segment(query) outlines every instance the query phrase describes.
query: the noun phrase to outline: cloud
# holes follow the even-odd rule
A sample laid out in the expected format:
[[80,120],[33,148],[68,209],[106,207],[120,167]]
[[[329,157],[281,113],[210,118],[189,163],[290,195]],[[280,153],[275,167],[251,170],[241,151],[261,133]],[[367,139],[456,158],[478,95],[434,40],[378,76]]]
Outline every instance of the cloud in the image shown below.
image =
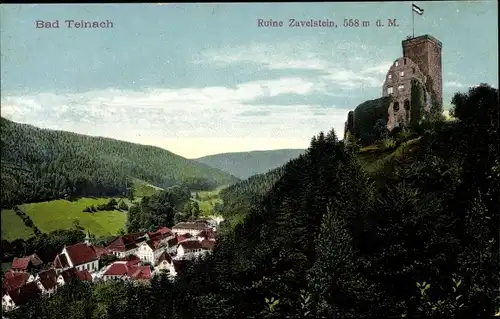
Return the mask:
[[334,127],[341,139],[343,132],[343,126],[348,110],[321,105],[307,104],[276,105],[262,104],[252,104],[257,98],[278,96],[287,94],[304,95],[323,91],[321,85],[298,78],[273,79],[242,83],[233,88],[227,87],[216,87],[169,89],[152,89],[141,91],[124,91],[113,89],[66,95],[45,93],[27,96],[14,96],[2,97],[2,116],[18,122],[27,123],[46,128],[67,130],[79,133],[107,137],[160,146],[186,157],[197,157],[214,153],[258,149],[287,148],[306,148],[312,136],[321,131],[326,131]]
[[76,94],[56,94],[46,93],[23,96],[2,96],[2,115],[15,121],[27,123],[46,128],[67,130],[90,135],[103,136],[162,147],[181,155],[192,158],[215,153],[284,148],[307,148],[313,135],[334,128],[339,138],[343,137],[344,124],[348,111],[360,103],[361,95],[372,95],[376,98],[391,63],[380,50],[357,44],[344,43],[334,44],[324,51],[325,45],[307,40],[295,38],[281,43],[263,44],[253,43],[239,47],[227,47],[203,52],[191,60],[195,63],[208,65],[219,71],[223,67],[253,66],[257,80],[223,84],[198,88],[127,90],[110,89]]
[[446,87],[453,88],[463,88],[468,87],[471,85],[467,85],[457,81],[448,81],[444,83],[445,88]]
[[382,86],[385,75],[393,61],[387,61],[381,49],[353,43],[339,43],[332,45],[331,49],[318,52],[319,45],[311,40],[294,39],[284,42],[264,45],[255,43],[239,47],[227,47],[215,50],[208,50],[193,59],[193,63],[213,65],[215,67],[225,67],[240,64],[249,64],[269,70],[300,70],[311,73],[304,73],[303,77],[313,77],[325,88],[350,91],[368,88],[377,88]]

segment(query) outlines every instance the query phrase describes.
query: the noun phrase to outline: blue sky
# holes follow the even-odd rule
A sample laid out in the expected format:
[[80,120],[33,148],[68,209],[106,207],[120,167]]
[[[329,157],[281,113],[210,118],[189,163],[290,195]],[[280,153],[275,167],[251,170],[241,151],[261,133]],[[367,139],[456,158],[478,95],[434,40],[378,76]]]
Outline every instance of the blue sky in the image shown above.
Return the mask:
[[[1,114],[10,119],[43,127],[109,137],[162,147],[189,158],[224,152],[287,148],[306,148],[314,134],[334,128],[342,138],[347,112],[366,100],[380,97],[384,77],[392,61],[402,55],[401,41],[412,32],[411,2],[367,3],[209,4],[1,5]],[[415,17],[415,35],[430,34],[443,42],[443,68],[444,102],[447,107],[453,94],[484,81],[498,88],[498,18],[496,1],[421,2],[414,2],[424,9],[424,15]],[[341,25],[337,28],[287,28],[289,18],[302,19],[330,19]],[[107,29],[68,29],[63,23],[68,19],[92,21],[111,20],[114,27]],[[372,26],[363,28],[343,28],[344,18],[369,20]],[[258,28],[257,19],[284,20],[284,28]],[[60,29],[36,29],[35,20],[60,21]],[[397,19],[399,27],[375,28],[375,20],[380,19],[386,24],[388,18]]]

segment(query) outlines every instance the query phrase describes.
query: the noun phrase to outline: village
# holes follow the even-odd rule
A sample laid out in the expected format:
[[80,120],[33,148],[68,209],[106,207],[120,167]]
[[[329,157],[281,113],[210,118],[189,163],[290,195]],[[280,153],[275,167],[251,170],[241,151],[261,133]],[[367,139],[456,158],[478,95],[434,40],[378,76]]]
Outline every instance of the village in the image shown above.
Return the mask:
[[[215,245],[218,226],[221,220],[209,218],[200,218],[193,221],[178,223],[170,229],[162,226],[153,232],[128,233],[117,237],[104,246],[93,245],[88,231],[84,242],[64,247],[51,264],[45,264],[36,254],[14,259],[10,270],[5,273],[2,289],[2,305],[3,311],[10,311],[19,307],[37,296],[49,297],[60,287],[75,279],[93,283],[109,280],[128,280],[137,283],[148,283],[150,279],[156,275],[163,273],[173,280],[180,273],[185,269],[189,261],[206,256],[211,253]],[[107,265],[103,260],[114,260]]]

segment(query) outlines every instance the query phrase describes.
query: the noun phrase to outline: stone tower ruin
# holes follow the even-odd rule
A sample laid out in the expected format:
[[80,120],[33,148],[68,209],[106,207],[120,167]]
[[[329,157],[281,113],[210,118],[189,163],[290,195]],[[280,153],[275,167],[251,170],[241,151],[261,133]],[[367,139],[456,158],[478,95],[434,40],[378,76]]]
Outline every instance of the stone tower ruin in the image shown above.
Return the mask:
[[429,35],[424,35],[414,38],[412,38],[402,41],[403,52],[403,56],[408,58],[417,64],[422,72],[427,76],[430,81],[430,87],[436,95],[434,102],[440,105],[443,103],[442,90],[442,43],[435,38]]
[[391,98],[391,102],[388,111],[389,117],[387,121],[387,128],[391,130],[399,126],[403,126],[409,122],[411,117],[411,109],[413,105],[412,96],[412,88],[415,83],[423,88],[424,102],[424,109],[429,110],[433,104],[442,106],[442,78],[441,49],[442,45],[440,41],[429,35],[424,35],[418,37],[405,39],[402,43],[403,51],[403,56],[395,60],[387,73],[383,88],[382,96]]
[[[391,131],[396,128],[402,128],[412,123],[418,123],[427,116],[429,111],[433,112],[440,109],[443,103],[442,84],[442,42],[429,35],[424,35],[416,37],[410,37],[402,41],[403,56],[394,60],[387,73],[382,88],[382,97],[378,99],[364,102],[349,113],[344,132],[344,141],[350,136],[360,136],[370,134],[370,123],[374,124],[379,119],[386,116],[387,129]],[[364,123],[361,128],[360,123]]]

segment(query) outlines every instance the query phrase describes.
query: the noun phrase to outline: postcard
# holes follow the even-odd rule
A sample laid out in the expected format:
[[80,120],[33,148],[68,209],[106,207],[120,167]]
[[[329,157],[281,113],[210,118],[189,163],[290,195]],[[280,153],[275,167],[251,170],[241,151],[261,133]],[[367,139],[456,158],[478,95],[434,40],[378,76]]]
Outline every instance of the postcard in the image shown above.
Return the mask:
[[11,318],[155,318],[160,313],[169,318],[314,318],[372,316],[492,315],[498,312],[498,186],[498,78],[498,10],[496,1],[397,1],[391,2],[286,3],[118,3],[86,4],[2,4],[0,8],[1,49],[1,202],[3,309]]

